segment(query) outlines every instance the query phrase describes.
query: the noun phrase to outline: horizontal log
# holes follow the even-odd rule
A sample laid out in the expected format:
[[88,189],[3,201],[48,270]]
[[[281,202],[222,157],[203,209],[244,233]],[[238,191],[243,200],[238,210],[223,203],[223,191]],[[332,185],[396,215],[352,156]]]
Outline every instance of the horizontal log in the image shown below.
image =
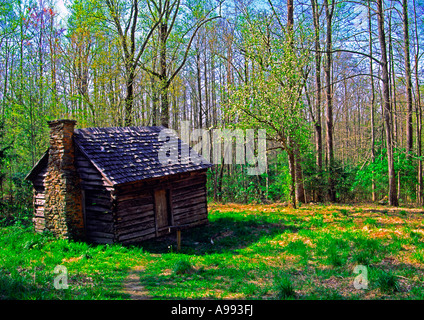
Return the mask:
[[[103,178],[100,182],[100,180],[96,180],[92,181],[91,180],[83,179],[81,183],[88,188],[94,188],[92,187],[102,188],[106,188],[107,191],[107,189],[108,184]],[[114,188],[110,187],[111,190]]]
[[45,227],[36,227],[35,226],[34,231],[38,233],[43,233],[45,231]]
[[35,199],[34,205],[39,206],[43,206],[45,204],[45,200],[43,199]]
[[203,194],[207,193],[206,192],[206,188],[203,186],[198,186],[195,188],[188,187],[190,188],[183,188],[184,192],[180,193],[173,191],[173,197],[177,199],[185,198],[189,197],[193,197],[195,195],[204,193]]
[[200,217],[196,217],[196,219],[191,219],[190,217],[183,219],[180,220],[175,223],[179,224],[189,224],[192,228],[192,226],[201,224],[205,223],[209,222],[208,221],[207,217],[203,216],[198,216]]
[[127,240],[119,241],[122,243],[126,245],[131,244],[140,243],[140,242],[155,238],[156,237],[156,233],[154,231],[153,233],[149,233],[149,234],[133,238]]
[[136,201],[141,201],[152,202],[153,200],[153,195],[152,190],[145,191],[137,189],[135,189],[130,193],[123,194],[119,192],[117,195],[117,200],[120,204],[121,203]]
[[144,223],[153,222],[155,221],[155,217],[153,212],[149,212],[149,214],[147,214],[140,216],[131,216],[132,220],[128,217],[125,218],[119,217],[116,220],[116,227],[119,228],[125,228],[130,227],[134,225]]
[[45,194],[40,192],[38,192],[33,196],[37,199],[43,199],[44,201],[45,197]]
[[44,216],[44,207],[42,206],[36,206],[34,209],[34,214],[36,215],[40,215]]
[[87,221],[92,220],[96,220],[108,222],[112,222],[113,221],[113,217],[112,214],[103,214],[98,212],[90,211],[87,208],[85,214],[86,215],[86,219]]
[[191,198],[184,201],[174,202],[173,205],[174,214],[175,214],[175,210],[190,207],[201,203],[205,203],[206,205],[206,195],[202,195],[195,198]]
[[153,197],[141,197],[130,199],[123,200],[118,195],[117,202],[117,209],[119,210],[123,210],[130,209],[146,205],[149,205],[153,203]]
[[136,224],[132,226],[129,226],[122,228],[118,225],[116,227],[115,232],[119,237],[124,236],[128,234],[132,234],[140,232],[144,232],[144,231],[155,227],[155,223],[154,221],[150,221],[146,223]]
[[205,217],[207,217],[207,211],[204,209],[206,208],[200,208],[194,211],[188,211],[175,216],[174,217],[174,224],[181,224],[181,221],[188,218],[193,220],[191,221],[193,221],[197,219],[201,219]]
[[134,207],[126,208],[117,207],[117,211],[116,211],[119,217],[120,216],[124,217],[129,215],[144,214],[142,213],[153,211],[154,207],[153,208],[153,204],[145,204],[147,205],[142,205],[138,207]]
[[88,206],[98,206],[106,208],[111,208],[112,204],[113,204],[113,200],[109,198],[110,199],[106,199],[101,197],[87,197],[86,195],[85,200],[85,205]]
[[137,232],[135,232],[123,235],[118,235],[118,239],[120,242],[133,240],[141,238],[146,236],[150,234],[155,234],[156,229],[154,227],[152,228],[147,229]]
[[187,179],[179,181],[176,181],[172,186],[173,190],[176,192],[178,192],[178,190],[186,187],[198,184],[202,184],[206,183],[206,175],[199,175],[197,176],[191,177]]
[[111,192],[102,187],[100,187],[96,189],[89,189],[85,190],[85,198],[88,199],[97,199],[112,200]]
[[36,224],[43,225],[44,227],[45,223],[45,218],[43,217],[33,217],[32,221]]
[[143,220],[147,218],[152,217],[154,218],[155,215],[153,211],[146,211],[146,212],[123,216],[119,214],[118,214],[116,219],[117,223],[129,222],[134,221]]
[[44,205],[40,205],[34,204],[34,211],[44,211]]
[[198,198],[201,197],[206,197],[206,193],[205,190],[197,190],[195,191],[190,192],[192,193],[187,194],[184,196],[172,196],[172,201],[174,208],[175,206],[177,207],[182,205],[182,203],[188,202],[192,199]]
[[196,184],[195,184],[180,188],[176,189],[173,189],[173,195],[181,197],[191,193],[192,192],[198,190],[206,190],[205,184],[203,183],[198,183]]
[[103,206],[99,204],[95,204],[97,205],[86,205],[86,210],[94,211],[95,212],[99,212],[107,214],[111,214],[111,207],[109,206]]
[[181,222],[178,224],[174,224],[174,226],[172,226],[171,231],[178,229],[179,226],[177,225],[185,225],[184,230],[187,229],[189,229],[195,226],[201,225],[209,223],[209,221],[208,219],[203,217],[204,218],[197,219],[199,220],[185,222]]
[[150,183],[148,183],[143,180],[142,180],[134,184],[122,185],[121,184],[118,188],[117,186],[117,191],[120,196],[125,197],[133,195],[138,193],[141,194],[151,194],[153,188],[155,188],[163,184],[162,180],[160,180]]
[[104,232],[108,232],[113,233],[113,223],[111,222],[92,219],[91,219],[88,221],[86,221],[86,226],[87,230],[100,231]]
[[206,206],[207,205],[201,204],[198,205],[193,207],[185,208],[184,210],[180,209],[179,211],[175,212],[174,213],[174,221],[181,219],[181,216],[190,215],[190,214],[193,215],[202,214],[207,215],[207,211]]
[[114,239],[114,235],[113,233],[109,233],[96,231],[87,231],[86,233],[86,237],[90,239],[96,238],[113,239]]

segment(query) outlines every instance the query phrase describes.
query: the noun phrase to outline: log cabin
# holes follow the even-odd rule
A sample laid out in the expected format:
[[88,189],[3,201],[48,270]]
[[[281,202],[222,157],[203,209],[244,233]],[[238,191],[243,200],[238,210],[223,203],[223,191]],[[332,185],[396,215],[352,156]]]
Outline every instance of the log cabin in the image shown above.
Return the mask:
[[[50,129],[49,148],[26,177],[33,183],[34,195],[34,215],[33,219],[35,231],[41,232],[48,230],[60,238],[84,240],[95,243],[119,243],[130,244],[165,235],[177,226],[192,227],[207,223],[206,172],[212,165],[164,127],[119,127],[75,129],[76,120],[55,120],[48,122]],[[179,155],[171,159],[170,154]]]

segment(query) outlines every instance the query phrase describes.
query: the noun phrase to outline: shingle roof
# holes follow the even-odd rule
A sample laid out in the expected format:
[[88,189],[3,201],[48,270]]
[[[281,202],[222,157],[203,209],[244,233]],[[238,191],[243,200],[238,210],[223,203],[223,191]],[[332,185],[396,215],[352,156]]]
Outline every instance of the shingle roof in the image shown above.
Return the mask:
[[[191,171],[205,169],[212,167],[210,163],[196,153],[177,137],[163,127],[140,127],[87,128],[75,130],[75,142],[82,152],[89,158],[108,180],[115,184],[119,184]],[[188,153],[183,150],[190,150],[191,158]],[[173,161],[169,162],[170,156]]]

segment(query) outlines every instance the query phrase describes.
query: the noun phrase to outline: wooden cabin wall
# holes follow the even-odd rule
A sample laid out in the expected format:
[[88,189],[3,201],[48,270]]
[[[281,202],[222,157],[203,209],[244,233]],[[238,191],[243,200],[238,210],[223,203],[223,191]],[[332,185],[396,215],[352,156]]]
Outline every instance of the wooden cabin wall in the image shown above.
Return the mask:
[[43,232],[45,229],[44,202],[45,204],[45,192],[44,179],[46,175],[47,171],[46,165],[36,176],[33,181],[33,185],[34,189],[33,188],[34,195],[33,199],[34,211],[33,221],[35,232]]
[[83,190],[83,202],[85,215],[84,219],[85,223],[86,240],[89,242],[100,243],[113,243],[115,239],[114,231],[113,210],[114,201],[113,188],[111,188],[99,172],[83,154],[77,149],[76,152],[76,167],[81,179],[81,186]]
[[115,225],[116,241],[124,244],[133,243],[152,238],[156,236],[155,219],[153,199],[153,195],[152,190],[146,189],[131,189],[124,188],[118,193],[117,197],[116,216]]
[[172,184],[172,210],[174,225],[191,225],[191,226],[203,224],[208,222],[207,215],[207,201],[206,178],[206,172],[196,172],[187,179],[176,181]]
[[167,234],[168,230],[156,230],[156,221],[154,203],[154,191],[162,189],[169,190],[170,201],[170,205],[169,209],[172,215],[170,225],[188,225],[193,226],[207,223],[206,171],[181,174],[176,176],[169,176],[148,181],[144,181],[118,186],[116,189],[116,216],[115,223],[116,241],[124,243],[134,243]]

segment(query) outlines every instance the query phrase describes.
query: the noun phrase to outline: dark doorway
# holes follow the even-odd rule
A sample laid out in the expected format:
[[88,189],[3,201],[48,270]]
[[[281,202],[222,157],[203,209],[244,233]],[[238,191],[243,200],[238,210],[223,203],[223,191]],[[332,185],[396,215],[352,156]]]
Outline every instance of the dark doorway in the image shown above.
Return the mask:
[[159,189],[154,192],[155,209],[156,227],[156,231],[157,235],[168,228],[172,223],[172,217],[170,213],[171,212],[170,207],[170,194],[169,190],[165,189]]

